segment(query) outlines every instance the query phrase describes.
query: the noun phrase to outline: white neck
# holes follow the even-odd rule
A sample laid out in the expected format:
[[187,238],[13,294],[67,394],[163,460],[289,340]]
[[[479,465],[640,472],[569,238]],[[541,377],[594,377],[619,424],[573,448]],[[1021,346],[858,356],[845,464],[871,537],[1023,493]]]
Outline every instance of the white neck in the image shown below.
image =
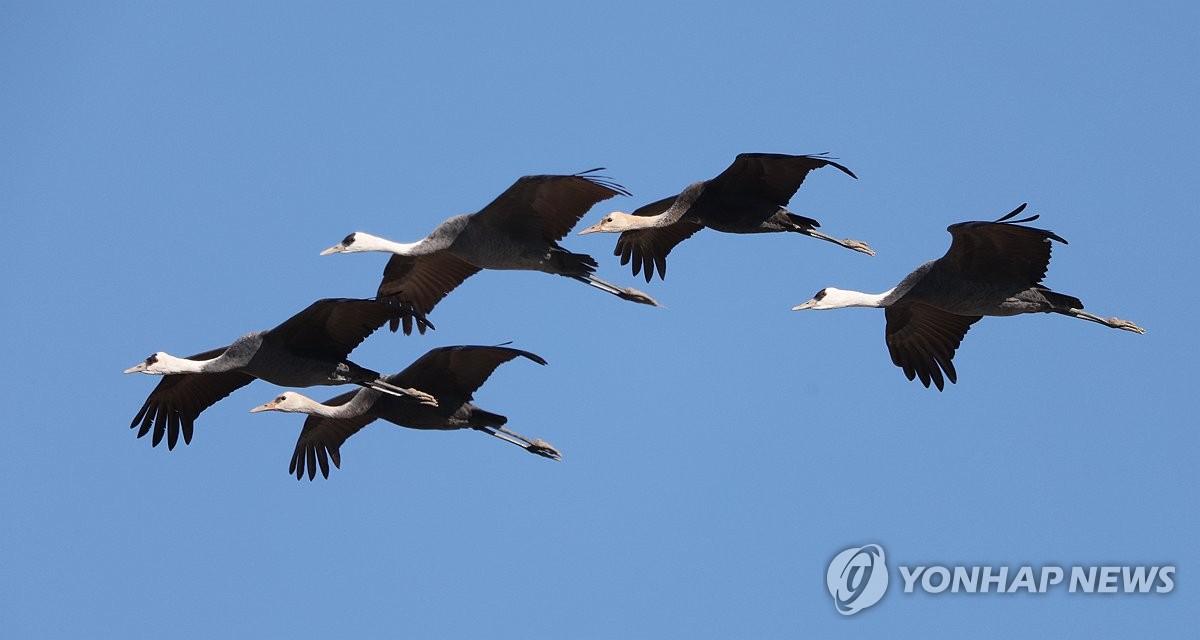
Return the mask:
[[357,395],[345,404],[333,406],[323,404],[301,394],[291,392],[292,401],[276,409],[287,412],[302,413],[309,415],[327,418],[350,418],[361,414],[362,410],[358,408],[356,403]]
[[165,375],[212,372],[217,372],[229,370],[221,367],[221,356],[207,360],[194,360],[172,356],[161,352],[156,355],[156,361],[153,367],[154,371]]
[[854,291],[848,292],[855,294],[855,300],[852,306],[871,307],[877,308],[883,306],[883,300],[892,293],[893,289],[888,290],[877,294],[872,294]]
[[412,255],[421,243],[421,241],[410,243],[402,243],[389,240],[358,231],[355,235],[355,242],[348,248],[348,252],[365,252],[369,251],[386,252],[401,255]]
[[667,212],[651,216],[636,216],[628,213],[625,220],[627,228],[634,229],[655,228],[661,226],[666,226],[668,222]]

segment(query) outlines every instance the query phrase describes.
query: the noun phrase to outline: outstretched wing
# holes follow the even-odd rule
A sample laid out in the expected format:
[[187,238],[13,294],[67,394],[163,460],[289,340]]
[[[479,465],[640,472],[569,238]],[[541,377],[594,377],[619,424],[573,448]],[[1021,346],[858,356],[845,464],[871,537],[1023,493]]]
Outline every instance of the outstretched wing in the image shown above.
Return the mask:
[[965,278],[978,282],[1013,283],[1029,287],[1040,283],[1046,273],[1051,256],[1051,239],[1067,244],[1065,240],[1051,231],[1018,225],[1037,219],[1037,215],[1018,220],[1008,220],[1024,210],[1026,205],[1022,204],[1012,212],[993,222],[972,221],[955,224],[947,227],[953,238],[951,247],[939,261],[961,273]]
[[[318,300],[264,335],[264,340],[271,341],[293,352],[312,357],[338,361],[343,360],[369,335],[389,321],[414,314],[412,308],[369,299],[351,299],[332,298]],[[423,317],[419,316],[418,322],[423,321]]]
[[854,179],[856,175],[846,167],[821,154],[813,155],[795,155],[760,153],[744,153],[738,155],[732,164],[716,177],[708,182],[706,190],[716,189],[727,197],[732,194],[739,193],[767,199],[781,207],[787,204],[812,170],[832,165]]
[[901,367],[909,380],[919,377],[924,386],[929,387],[931,380],[940,391],[944,389],[943,370],[950,383],[956,383],[956,372],[952,362],[955,351],[972,324],[978,321],[982,316],[963,316],[950,313],[922,303],[906,303],[902,302],[885,308],[886,327],[885,339],[894,364]]
[[[378,413],[370,408],[361,414],[352,418],[329,418],[311,415],[306,419],[289,465],[289,473],[295,474],[298,480],[302,478],[306,470],[310,481],[315,478],[318,465],[324,478],[328,478],[330,459],[336,467],[340,468],[340,446],[350,437],[375,420]],[[372,389],[359,389],[336,396],[322,404],[332,406],[338,406],[346,404],[358,394],[383,395]]]
[[[417,256],[394,255],[389,259],[377,292],[378,298],[410,305],[419,317],[428,314],[439,301],[468,278],[479,272],[480,268],[470,264],[445,251]],[[403,321],[405,334],[411,334],[413,322],[411,314],[390,320],[390,329],[395,332]],[[425,333],[425,323],[418,322],[419,333]]]
[[[666,266],[666,257],[675,246],[703,228],[703,224],[685,219],[677,219],[674,223],[664,226],[622,232],[619,237],[613,255],[620,256],[622,265],[632,262],[632,271],[635,276],[644,270],[646,282],[651,282],[656,266],[661,280],[665,278]],[[669,209],[677,196],[671,196],[638,208],[631,214],[638,216],[658,216]]]
[[472,399],[474,393],[500,365],[518,357],[523,357],[542,365],[548,364],[541,356],[522,350],[497,346],[451,346],[431,350],[398,374],[387,376],[384,380],[396,386],[419,389],[436,397],[443,406],[457,406]]
[[505,229],[507,233],[516,237],[539,237],[548,242],[555,242],[563,238],[595,204],[617,195],[630,195],[623,187],[599,175],[588,175],[604,169],[595,169],[573,175],[537,175],[520,177],[514,184],[474,216],[474,221]]
[[[166,434],[168,450],[173,449],[182,431],[184,444],[190,444],[196,419],[200,413],[213,404],[254,380],[253,376],[240,371],[230,371],[217,373],[194,373],[165,375],[151,393],[131,423],[130,428],[140,427],[136,437],[141,438],[153,429],[152,446],[157,446]],[[211,351],[189,356],[190,360],[210,360],[224,353],[226,346]]]

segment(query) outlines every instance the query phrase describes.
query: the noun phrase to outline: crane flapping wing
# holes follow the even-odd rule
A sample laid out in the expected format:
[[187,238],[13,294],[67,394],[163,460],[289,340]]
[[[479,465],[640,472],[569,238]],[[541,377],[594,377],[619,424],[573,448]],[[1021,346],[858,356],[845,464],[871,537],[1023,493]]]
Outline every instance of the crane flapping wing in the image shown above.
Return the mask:
[[[378,418],[373,405],[361,414],[352,418],[332,418],[310,415],[305,421],[289,465],[289,473],[294,474],[299,481],[306,473],[311,481],[315,478],[316,471],[319,465],[323,477],[328,478],[330,459],[336,468],[340,468],[340,447],[347,439]],[[381,396],[386,395],[372,389],[358,389],[332,398],[322,403],[331,406],[344,405],[360,393]]]
[[853,178],[858,178],[848,168],[822,155],[794,155],[763,153],[744,153],[738,155],[730,166],[706,184],[706,190],[714,189],[724,193],[750,193],[769,198],[776,204],[782,207],[791,199],[812,170],[827,166],[833,166]]
[[[312,357],[342,361],[369,335],[389,321],[414,312],[410,307],[367,299],[329,298],[318,300],[265,334],[263,340],[274,342],[296,353]],[[424,318],[419,316],[418,322],[422,322]]]
[[894,364],[901,367],[909,380],[919,377],[924,387],[929,387],[931,381],[940,390],[944,389],[943,370],[947,380],[956,383],[956,372],[952,362],[955,351],[973,323],[979,320],[982,316],[963,316],[950,313],[922,303],[901,303],[885,308],[886,327],[885,339]]
[[[479,272],[480,268],[470,264],[445,251],[418,256],[393,255],[387,263],[377,294],[378,298],[410,305],[421,316],[429,313],[438,302],[468,278]],[[410,314],[390,319],[390,329],[395,332],[403,321],[404,334],[411,334],[413,318]],[[424,335],[426,323],[417,322],[419,332]]]
[[[703,228],[702,224],[689,220],[677,219],[667,226],[625,231],[620,234],[613,254],[620,257],[621,266],[632,262],[632,271],[635,276],[644,270],[646,282],[650,282],[657,267],[660,279],[665,278],[666,264],[666,257],[675,246]],[[637,216],[657,216],[668,210],[678,196],[671,196],[638,208],[631,214]]]
[[939,261],[947,263],[969,279],[980,282],[1020,283],[1029,286],[1039,284],[1045,276],[1051,256],[1052,240],[1066,244],[1066,240],[1051,231],[1019,225],[1037,219],[1036,215],[1019,220],[1009,221],[1027,206],[1023,204],[1012,212],[993,222],[972,221],[950,225],[947,229],[953,236],[951,247]]
[[[157,446],[166,434],[168,451],[173,449],[182,433],[185,445],[191,443],[195,420],[200,413],[236,390],[252,382],[256,378],[239,370],[215,373],[166,374],[152,391],[131,423],[130,428],[141,426],[136,437],[141,438],[153,429],[152,446]],[[191,360],[208,360],[220,356],[227,348],[223,347],[187,357]]]
[[500,365],[521,356],[542,365],[548,364],[544,359],[533,353],[513,348],[494,346],[452,346],[432,349],[399,373],[385,377],[385,381],[397,386],[417,388],[438,398],[439,404],[454,407],[472,399],[474,393]]
[[623,187],[601,176],[591,174],[604,169],[595,169],[573,175],[533,175],[520,178],[504,192],[475,215],[477,221],[505,229],[508,234],[518,237],[524,235],[540,237],[549,242],[561,240],[595,204],[617,195],[630,195]]

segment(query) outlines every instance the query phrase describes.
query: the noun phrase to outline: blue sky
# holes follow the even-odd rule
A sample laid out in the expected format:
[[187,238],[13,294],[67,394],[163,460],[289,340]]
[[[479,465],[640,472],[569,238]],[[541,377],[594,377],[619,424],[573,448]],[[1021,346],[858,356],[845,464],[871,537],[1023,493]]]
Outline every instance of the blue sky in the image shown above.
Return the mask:
[[[8,2],[0,10],[0,217],[6,239],[3,335],[9,404],[0,471],[0,619],[14,637],[358,636],[363,637],[870,637],[907,632],[953,637],[1183,635],[1196,621],[1198,435],[1194,423],[1196,278],[1197,8],[1192,3],[999,3],[992,5],[859,3],[579,4],[83,3]],[[600,166],[635,195],[601,203],[584,221],[638,206],[715,175],[740,152],[832,153],[860,177],[816,171],[790,207],[820,220],[826,233],[870,242],[875,258],[806,238],[700,233],[671,253],[669,279],[644,285],[611,257],[615,235],[569,236],[563,244],[601,260],[600,278],[640,287],[666,304],[661,310],[625,303],[568,280],[535,273],[484,273],[469,280],[434,310],[437,331],[419,337],[376,333],[352,355],[359,364],[392,373],[436,345],[513,343],[550,361],[505,364],[475,397],[482,407],[509,416],[511,429],[552,442],[565,456],[555,464],[476,433],[425,433],[376,424],[345,444],[342,468],[327,481],[299,482],[285,473],[301,418],[248,412],[278,391],[259,381],[204,412],[190,447],[153,449],[125,426],[158,380],[119,373],[156,350],[190,355],[275,324],[320,297],[373,295],[384,255],[317,256],[354,229],[411,242],[448,216],[478,210],[522,174],[574,172]],[[960,382],[940,394],[910,382],[888,360],[879,310],[790,313],[824,285],[881,292],[948,247],[947,224],[998,217],[1023,202],[1070,245],[1056,247],[1046,284],[1084,300],[1090,311],[1138,321],[1145,337],[1056,316],[985,319],[972,329],[955,358]],[[906,595],[894,584],[879,604],[852,617],[839,616],[825,587],[825,567],[844,548],[878,542],[899,565],[1177,565],[1175,591],[1166,595]]]

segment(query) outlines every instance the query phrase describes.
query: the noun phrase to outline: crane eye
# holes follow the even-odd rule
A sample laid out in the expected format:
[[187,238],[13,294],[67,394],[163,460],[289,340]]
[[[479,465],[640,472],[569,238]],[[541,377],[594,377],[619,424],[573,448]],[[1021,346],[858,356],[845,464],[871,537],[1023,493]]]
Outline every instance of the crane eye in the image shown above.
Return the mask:
[[158,359],[156,354],[152,354],[152,355],[148,357],[145,361],[147,365],[152,365],[156,363]]
[[814,297],[814,299],[819,301],[819,300],[823,299],[826,295],[826,291],[827,290],[823,289],[816,293]]
[[343,239],[342,244],[348,246],[352,244],[355,240],[355,234],[353,233],[347,236]]

